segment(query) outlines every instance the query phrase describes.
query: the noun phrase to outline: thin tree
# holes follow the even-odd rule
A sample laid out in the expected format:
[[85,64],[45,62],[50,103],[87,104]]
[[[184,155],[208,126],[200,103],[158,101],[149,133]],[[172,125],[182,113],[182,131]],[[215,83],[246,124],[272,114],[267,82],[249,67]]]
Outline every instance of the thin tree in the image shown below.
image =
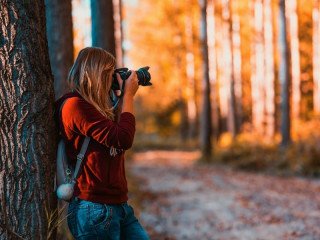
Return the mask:
[[286,0],[279,0],[279,39],[280,57],[279,76],[281,87],[281,134],[282,138],[281,142],[281,146],[285,147],[290,144],[291,140],[291,134],[290,129],[291,131],[290,108],[290,101],[289,88],[290,84],[289,61],[289,48],[287,38],[287,34],[286,11]]
[[252,24],[253,29],[252,40],[251,62],[252,66],[251,77],[252,106],[252,121],[254,130],[262,135],[265,133],[265,129],[264,125],[265,119],[265,82],[265,69],[264,58],[265,54],[263,24],[264,24],[263,17],[263,0],[255,0],[252,4],[252,8],[254,19]]
[[211,109],[213,132],[216,140],[218,140],[220,136],[220,119],[219,96],[219,92],[217,74],[217,61],[216,41],[215,6],[215,0],[209,0],[207,8],[207,25],[208,41],[209,67],[210,86],[211,94],[211,103],[212,109]]
[[[240,132],[241,130],[243,116],[242,111],[242,75],[241,77],[242,69],[241,37],[240,34],[240,18],[237,12],[239,10],[232,12],[231,11],[230,22],[231,26],[232,26],[231,30],[232,36],[232,49],[233,67],[234,85],[234,89],[235,103],[234,101],[235,108],[235,112],[236,118],[235,122],[236,128],[236,134]],[[231,5],[231,0],[230,3]]]
[[186,88],[187,114],[188,122],[188,138],[193,139],[197,136],[197,129],[198,107],[196,101],[196,94],[195,87],[196,89],[195,76],[195,66],[194,45],[194,41],[193,37],[194,33],[193,20],[193,8],[190,8],[193,2],[190,0],[186,3],[188,3],[188,7],[186,8],[186,12],[184,21],[185,27],[185,42],[186,54],[185,52],[186,70],[185,68],[187,81]]
[[115,42],[117,61],[117,66],[119,67],[123,67],[124,63],[124,51],[122,47],[123,37],[124,37],[122,23],[123,14],[122,13],[122,0],[115,0],[114,3],[114,14],[115,34]]
[[300,84],[301,86],[300,61],[299,43],[298,32],[298,23],[297,4],[297,0],[291,0],[286,3],[287,9],[288,34],[290,43],[291,74],[292,78],[292,115],[293,119],[298,119],[300,115],[300,109],[301,93]]
[[115,56],[116,56],[116,45],[115,32],[114,11],[113,0],[103,0],[105,1],[97,0],[91,0],[91,6],[92,28],[92,46],[100,47],[106,50]]
[[46,6],[47,34],[51,67],[54,77],[54,81],[55,95],[56,99],[68,91],[67,80],[68,73],[73,62],[73,41],[72,18],[72,9],[71,0],[45,0]]
[[47,239],[49,225],[46,211],[51,212],[56,203],[53,193],[55,163],[56,131],[53,119],[54,105],[54,91],[53,80],[50,66],[45,23],[45,5],[43,0],[26,1],[16,0],[8,1],[0,0],[0,34],[1,38],[0,51],[0,163],[0,239]]
[[239,126],[236,121],[240,119],[237,113],[237,103],[241,102],[241,95],[240,99],[236,99],[235,90],[236,80],[241,81],[241,77],[239,78],[239,72],[241,74],[241,66],[239,71],[236,70],[240,67],[236,65],[237,63],[235,57],[235,53],[237,46],[235,46],[235,38],[233,20],[232,2],[233,1],[229,0],[224,2],[223,9],[223,15],[225,16],[226,22],[228,26],[228,32],[230,60],[231,66],[229,85],[229,94],[228,101],[229,105],[228,120],[228,128],[231,133],[233,138],[235,138],[239,131]]
[[[230,67],[230,62],[228,57],[225,56],[230,56],[229,49],[228,26],[223,18],[222,5],[221,0],[219,1],[215,1],[215,19],[214,17],[215,25],[215,32],[220,34],[215,34],[215,52],[217,61],[216,62],[216,87],[217,89],[215,99],[217,99],[217,106],[219,113],[219,117],[220,119],[218,124],[219,128],[219,133],[214,134],[219,135],[223,132],[227,130],[226,123],[228,115],[229,109],[228,99],[229,93]],[[210,67],[213,67],[212,63],[210,63]],[[210,51],[212,49],[210,45]]]
[[275,66],[274,51],[273,53],[274,47],[273,25],[272,18],[273,20],[272,1],[270,0],[265,0],[263,1],[264,31],[264,61],[265,69],[264,67],[265,75],[264,73],[265,80],[264,84],[265,86],[264,90],[265,100],[265,133],[268,138],[271,139],[274,137],[275,131],[275,72]]
[[207,0],[200,0],[201,16],[201,32],[200,39],[201,37],[202,57],[203,58],[202,65],[202,110],[201,117],[200,132],[202,156],[205,161],[209,161],[212,154],[211,137],[212,133],[211,120],[211,113],[210,90],[209,67],[208,49],[207,32]]
[[314,105],[314,112],[318,114],[320,113],[320,0],[314,0],[313,17],[313,69],[314,89],[313,99]]

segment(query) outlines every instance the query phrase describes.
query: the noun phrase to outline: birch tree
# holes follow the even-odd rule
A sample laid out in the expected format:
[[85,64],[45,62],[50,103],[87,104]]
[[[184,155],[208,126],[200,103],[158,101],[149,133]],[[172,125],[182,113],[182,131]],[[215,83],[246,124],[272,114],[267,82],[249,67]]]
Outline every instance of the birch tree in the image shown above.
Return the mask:
[[48,221],[46,211],[50,212],[56,205],[55,196],[53,192],[55,167],[56,141],[56,131],[53,119],[54,105],[54,89],[47,44],[45,22],[45,6],[43,0],[26,1],[14,0],[10,1],[0,0],[0,34],[1,38],[0,53],[0,177],[0,239],[47,239],[48,229]]
[[240,18],[237,12],[235,10],[235,12],[231,14],[231,19],[230,17],[232,29],[231,35],[232,33],[232,49],[233,67],[234,85],[234,89],[235,103],[234,101],[235,109],[235,113],[236,117],[235,122],[236,130],[236,134],[240,132],[241,129],[243,116],[242,115],[242,75],[241,77],[242,69],[241,44],[240,27]]
[[274,50],[273,39],[272,4],[271,0],[256,0],[253,5],[254,24],[253,25],[252,58],[251,56],[252,68],[251,77],[252,89],[251,87],[252,95],[252,120],[255,131],[271,140],[275,133],[275,80],[274,75],[275,69]]
[[220,111],[219,98],[219,86],[217,76],[217,65],[216,36],[216,27],[215,10],[215,6],[216,2],[213,0],[208,1],[207,14],[207,22],[208,44],[208,48],[209,70],[210,85],[211,95],[211,105],[212,109],[211,116],[212,120],[213,134],[218,141],[221,131]]
[[253,14],[254,18],[253,23],[253,29],[252,54],[251,59],[252,65],[251,80],[252,102],[252,121],[254,130],[261,134],[264,134],[264,125],[265,117],[264,119],[265,107],[265,93],[264,95],[265,71],[264,57],[265,55],[264,40],[263,23],[264,25],[263,16],[263,0],[255,0],[252,6]]
[[291,75],[292,77],[291,81],[292,89],[292,118],[294,119],[298,119],[300,115],[300,110],[301,92],[300,87],[301,83],[300,64],[299,41],[298,34],[298,25],[297,4],[297,0],[291,0],[286,3],[287,8],[286,10],[288,26],[288,33],[290,44]]
[[274,46],[273,25],[272,18],[273,20],[272,7],[272,0],[264,0],[263,4],[264,28],[264,71],[265,71],[264,75],[265,79],[264,81],[265,89],[264,87],[265,105],[264,111],[265,117],[265,132],[266,136],[270,139],[274,136],[275,132],[275,73]]
[[[223,14],[221,4],[223,3],[220,1],[215,1],[215,20],[215,32],[220,34],[215,34],[215,46],[216,44],[215,52],[217,60],[216,63],[216,84],[217,89],[215,99],[217,99],[217,104],[218,112],[220,115],[219,127],[219,131],[218,135],[227,129],[226,124],[228,116],[229,110],[229,103],[228,98],[230,91],[230,83],[230,70],[231,72],[230,63],[230,46],[228,34],[229,31],[228,26],[228,22],[223,19]],[[211,65],[213,67],[211,62],[210,66]]]

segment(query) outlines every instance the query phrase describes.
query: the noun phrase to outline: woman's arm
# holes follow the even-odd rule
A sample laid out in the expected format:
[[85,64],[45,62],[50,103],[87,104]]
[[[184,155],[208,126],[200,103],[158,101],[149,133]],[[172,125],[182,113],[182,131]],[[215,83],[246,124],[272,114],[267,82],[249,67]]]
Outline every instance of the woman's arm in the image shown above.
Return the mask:
[[123,149],[129,149],[132,145],[134,137],[135,131],[135,118],[133,114],[128,112],[122,112],[120,116],[119,122],[115,122],[109,119],[104,116],[92,105],[87,102],[83,99],[76,97],[74,97],[67,100],[62,110],[62,121],[63,125],[70,129],[70,130],[83,135],[88,136],[100,143],[109,147],[112,146],[116,148]]
[[[133,114],[133,100],[138,88],[138,81],[136,73],[133,71],[126,81],[125,85],[122,110],[118,121],[115,122],[108,119],[104,116],[93,106],[83,99],[77,98],[72,98],[68,100],[62,110],[62,119],[64,124],[70,129],[74,131],[93,138],[93,139],[109,147],[112,146],[116,148],[129,149],[132,145],[135,132],[135,118]],[[122,81],[119,75],[117,79]]]
[[[137,75],[135,71],[132,71],[131,74],[127,80],[125,80],[125,84],[123,100],[122,113],[124,112],[128,112],[132,114],[134,114],[134,107],[133,100],[136,93],[138,89],[139,88]],[[122,87],[123,81],[120,76],[121,75],[117,74],[117,77],[120,87]]]

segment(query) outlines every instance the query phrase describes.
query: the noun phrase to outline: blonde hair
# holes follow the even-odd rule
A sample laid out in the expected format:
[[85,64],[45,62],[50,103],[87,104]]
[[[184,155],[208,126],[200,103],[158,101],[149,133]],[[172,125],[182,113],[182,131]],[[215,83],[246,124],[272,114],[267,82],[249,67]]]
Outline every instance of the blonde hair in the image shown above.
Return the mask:
[[112,104],[109,91],[110,91],[112,83],[112,76],[115,67],[116,61],[113,55],[101,48],[93,47],[88,47],[81,50],[78,55],[69,73],[68,79],[68,83],[71,90],[76,91],[88,102],[94,106],[101,114],[110,119],[114,121],[114,116]]

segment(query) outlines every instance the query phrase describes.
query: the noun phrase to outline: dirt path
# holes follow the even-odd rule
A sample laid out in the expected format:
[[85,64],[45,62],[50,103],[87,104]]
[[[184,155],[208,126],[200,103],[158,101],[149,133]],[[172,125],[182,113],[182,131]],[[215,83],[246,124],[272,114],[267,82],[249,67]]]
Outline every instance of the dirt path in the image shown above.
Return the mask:
[[143,194],[143,210],[140,216],[141,221],[150,233],[152,239],[193,239],[197,240],[212,239],[223,239],[227,240],[238,239],[248,240],[255,239],[275,240],[290,239],[320,240],[320,180],[310,180],[296,177],[284,178],[236,171],[220,167],[194,165],[195,160],[199,156],[199,152],[158,151],[150,151],[145,153],[136,153],[130,166],[131,171],[140,181]]

